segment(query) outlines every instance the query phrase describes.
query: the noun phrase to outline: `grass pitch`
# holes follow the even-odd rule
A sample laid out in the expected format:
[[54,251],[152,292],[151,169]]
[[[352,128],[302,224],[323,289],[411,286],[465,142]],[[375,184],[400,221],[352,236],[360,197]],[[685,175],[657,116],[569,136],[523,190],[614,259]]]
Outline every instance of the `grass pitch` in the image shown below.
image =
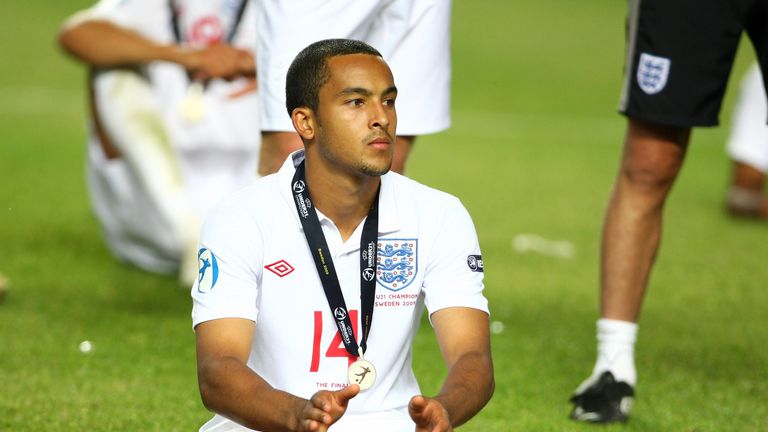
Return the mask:
[[[624,3],[606,0],[454,2],[454,125],[449,131],[419,140],[408,169],[411,177],[459,196],[473,215],[483,249],[492,319],[505,327],[492,338],[498,390],[486,409],[461,431],[579,431],[593,428],[567,420],[569,394],[590,370],[595,355],[594,322],[597,317],[598,246],[602,215],[618,160],[625,121],[615,113],[623,64]],[[0,431],[193,431],[211,416],[202,406],[197,393],[188,292],[178,289],[174,280],[120,266],[109,256],[87,201],[84,179],[84,70],[57,51],[53,39],[63,18],[88,2],[9,1],[0,8],[0,41],[0,269],[11,281],[10,291],[0,307]],[[695,131],[686,164],[665,211],[665,234],[642,317],[637,353],[639,376],[638,399],[631,422],[607,430],[648,431],[756,431],[768,428],[767,318],[768,226],[729,218],[721,210],[729,166],[723,149],[735,85],[731,85],[722,118],[723,128]],[[445,371],[428,325],[423,325],[415,345],[415,367],[426,395],[436,392]],[[526,233],[571,243],[576,253],[569,259],[512,249],[513,238]],[[733,78],[738,78],[753,54],[743,45]],[[77,347],[87,339],[93,350],[84,354]]]

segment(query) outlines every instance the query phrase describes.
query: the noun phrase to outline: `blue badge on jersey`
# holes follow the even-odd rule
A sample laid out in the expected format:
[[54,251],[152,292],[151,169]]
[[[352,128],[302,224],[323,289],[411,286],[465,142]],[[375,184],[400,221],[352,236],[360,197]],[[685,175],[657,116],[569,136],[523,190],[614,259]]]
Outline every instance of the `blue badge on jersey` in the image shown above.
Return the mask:
[[198,274],[198,291],[201,293],[206,293],[211,291],[217,282],[218,274],[218,264],[215,255],[209,250],[205,248],[201,248],[198,253],[198,265],[199,269]]
[[391,291],[398,291],[403,289],[413,282],[418,271],[417,254],[418,239],[379,239],[378,243],[377,260],[377,281],[379,285]]

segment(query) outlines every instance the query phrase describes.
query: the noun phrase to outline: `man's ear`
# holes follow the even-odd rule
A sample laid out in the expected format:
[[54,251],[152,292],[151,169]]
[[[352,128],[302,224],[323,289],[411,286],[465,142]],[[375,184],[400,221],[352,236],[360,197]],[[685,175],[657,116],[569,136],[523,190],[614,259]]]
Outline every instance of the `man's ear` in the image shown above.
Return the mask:
[[294,109],[291,116],[293,125],[296,131],[304,141],[312,140],[314,138],[316,125],[316,120],[314,116],[314,112],[308,107],[299,107]]

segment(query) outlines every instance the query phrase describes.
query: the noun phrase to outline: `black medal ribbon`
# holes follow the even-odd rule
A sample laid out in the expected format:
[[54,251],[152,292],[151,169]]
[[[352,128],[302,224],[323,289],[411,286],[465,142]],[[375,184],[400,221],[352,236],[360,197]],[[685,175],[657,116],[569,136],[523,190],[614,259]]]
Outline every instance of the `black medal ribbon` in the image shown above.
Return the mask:
[[303,160],[297,168],[291,184],[296,208],[331,311],[346,349],[353,356],[360,357],[359,347],[363,352],[367,352],[367,340],[371,326],[374,308],[376,277],[377,243],[378,237],[378,189],[364,224],[360,242],[360,277],[362,338],[358,347],[349,315],[332,258],[315,209],[311,199],[305,176],[305,163]]

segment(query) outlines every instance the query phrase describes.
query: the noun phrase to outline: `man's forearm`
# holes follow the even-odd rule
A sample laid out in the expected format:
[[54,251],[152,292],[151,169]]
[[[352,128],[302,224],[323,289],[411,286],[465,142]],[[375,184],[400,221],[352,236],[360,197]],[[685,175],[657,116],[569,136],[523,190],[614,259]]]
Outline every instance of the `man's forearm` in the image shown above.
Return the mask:
[[451,424],[455,427],[464,423],[473,417],[490,400],[495,388],[491,355],[479,352],[470,352],[463,355],[450,369],[442,389],[435,398],[442,404],[450,416]]
[[239,360],[227,357],[211,361],[198,372],[201,397],[204,404],[208,409],[250,428],[265,431],[293,431],[298,429],[297,414],[308,401],[280,390],[276,390]]
[[158,60],[169,61],[185,65],[186,51],[177,45],[167,45],[159,44],[136,33],[118,26],[106,21],[94,20],[87,20],[65,25],[59,35],[59,43],[68,53],[84,62],[97,67],[111,67],[139,65]]

